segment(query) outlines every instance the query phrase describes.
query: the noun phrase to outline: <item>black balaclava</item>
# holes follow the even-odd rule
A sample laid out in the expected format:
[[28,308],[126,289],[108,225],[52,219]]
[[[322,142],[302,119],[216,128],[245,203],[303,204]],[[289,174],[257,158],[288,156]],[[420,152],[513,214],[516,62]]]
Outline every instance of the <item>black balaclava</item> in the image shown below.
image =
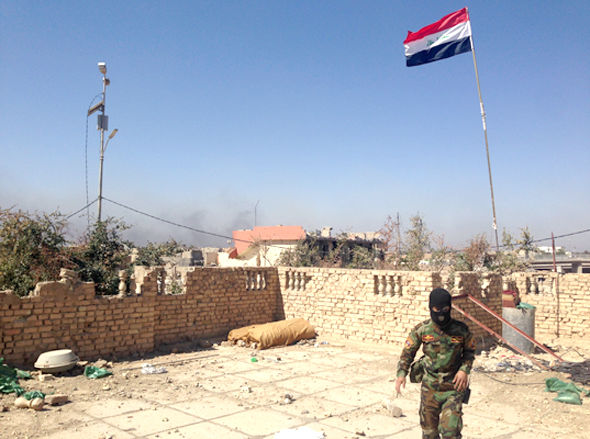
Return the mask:
[[[435,288],[430,294],[429,301],[430,315],[433,322],[443,329],[449,326],[451,319],[451,296],[449,292],[442,288]],[[442,309],[448,306],[449,308],[448,312],[443,312]],[[436,307],[441,311],[435,312],[432,307]]]

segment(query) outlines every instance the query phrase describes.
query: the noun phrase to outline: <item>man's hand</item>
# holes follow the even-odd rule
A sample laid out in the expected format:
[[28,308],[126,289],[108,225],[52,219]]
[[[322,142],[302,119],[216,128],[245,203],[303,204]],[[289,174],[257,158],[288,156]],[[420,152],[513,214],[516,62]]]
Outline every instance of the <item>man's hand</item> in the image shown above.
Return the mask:
[[400,377],[399,376],[396,380],[395,386],[396,394],[400,394],[401,388],[402,386],[405,390],[406,381],[406,377],[404,376]]
[[468,385],[468,376],[466,372],[459,370],[456,374],[453,380],[454,388],[458,391],[462,391],[466,389]]

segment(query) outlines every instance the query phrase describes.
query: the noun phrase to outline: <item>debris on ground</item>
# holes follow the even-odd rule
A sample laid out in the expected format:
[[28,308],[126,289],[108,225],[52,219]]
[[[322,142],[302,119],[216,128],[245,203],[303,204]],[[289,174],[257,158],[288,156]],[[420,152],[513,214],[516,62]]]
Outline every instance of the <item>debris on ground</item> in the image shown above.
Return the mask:
[[580,396],[582,394],[586,396],[590,396],[590,391],[577,386],[571,382],[567,383],[557,378],[553,377],[545,380],[546,387],[545,391],[550,392],[556,392],[558,393],[557,397],[553,399],[554,401],[577,405],[581,405],[582,403]]
[[108,366],[108,362],[107,361],[103,359],[99,359],[93,363],[93,366],[97,368],[104,368]]
[[86,366],[84,370],[84,374],[87,378],[91,379],[95,379],[102,378],[113,374],[109,371],[105,369],[99,368],[95,366]]
[[28,372],[17,369],[4,364],[4,358],[0,358],[0,393],[14,393],[18,396],[22,395],[25,391],[19,384],[19,379],[29,379],[32,377]]
[[42,410],[44,405],[44,398],[34,398],[30,400],[26,399],[23,395],[15,400],[14,405],[18,408],[31,408],[37,411]]
[[66,403],[70,400],[69,399],[68,395],[62,394],[55,394],[51,395],[47,395],[44,399],[46,404],[53,406],[61,405]]
[[281,397],[281,398],[279,402],[280,405],[288,405],[294,402],[295,400],[295,399],[291,394],[287,393]]
[[37,390],[33,390],[35,391],[30,391],[23,394],[22,397],[23,397],[28,400],[32,400],[37,398],[44,399],[45,397],[45,393],[42,392]]
[[167,369],[163,367],[159,366],[161,367],[153,366],[152,364],[148,363],[144,363],[143,365],[142,363],[141,373],[144,374],[160,374],[167,373]]
[[317,431],[305,426],[300,428],[282,430],[279,432],[275,433],[274,439],[321,439],[325,438],[325,433],[321,431]]
[[532,361],[524,356],[516,354],[511,350],[501,346],[497,346],[487,351],[482,351],[480,355],[477,358],[474,370],[485,372],[503,372],[526,371],[538,371],[541,369],[538,366],[534,365]]
[[250,387],[247,385],[243,385],[240,389],[241,392],[244,393],[251,393],[252,391],[251,387]]
[[383,406],[387,411],[390,416],[395,417],[401,417],[403,414],[402,409],[395,405],[392,399],[385,399],[383,402]]
[[37,376],[38,380],[41,382],[51,381],[55,379],[55,377],[51,374],[43,374],[41,371]]
[[47,351],[40,354],[34,365],[34,367],[48,373],[55,373],[68,371],[77,365],[79,359],[70,348],[57,350]]

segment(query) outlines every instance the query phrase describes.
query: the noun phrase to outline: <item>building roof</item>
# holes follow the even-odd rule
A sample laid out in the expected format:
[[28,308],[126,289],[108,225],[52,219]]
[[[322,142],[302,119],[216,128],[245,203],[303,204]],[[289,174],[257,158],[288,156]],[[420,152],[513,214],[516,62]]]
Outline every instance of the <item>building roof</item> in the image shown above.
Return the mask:
[[232,232],[232,235],[237,253],[239,255],[245,252],[253,243],[262,241],[266,243],[292,241],[298,241],[305,238],[306,234],[304,230],[301,226],[285,226],[279,225],[277,226],[258,226],[251,230],[237,230]]

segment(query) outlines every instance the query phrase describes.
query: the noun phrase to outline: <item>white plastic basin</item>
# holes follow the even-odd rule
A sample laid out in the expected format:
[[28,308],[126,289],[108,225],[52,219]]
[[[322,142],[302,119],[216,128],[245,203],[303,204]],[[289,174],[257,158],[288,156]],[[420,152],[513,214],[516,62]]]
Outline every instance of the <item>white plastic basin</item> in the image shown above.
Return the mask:
[[70,369],[75,366],[79,359],[70,349],[63,349],[61,350],[48,351],[41,354],[34,365],[34,367],[48,373],[62,372]]

